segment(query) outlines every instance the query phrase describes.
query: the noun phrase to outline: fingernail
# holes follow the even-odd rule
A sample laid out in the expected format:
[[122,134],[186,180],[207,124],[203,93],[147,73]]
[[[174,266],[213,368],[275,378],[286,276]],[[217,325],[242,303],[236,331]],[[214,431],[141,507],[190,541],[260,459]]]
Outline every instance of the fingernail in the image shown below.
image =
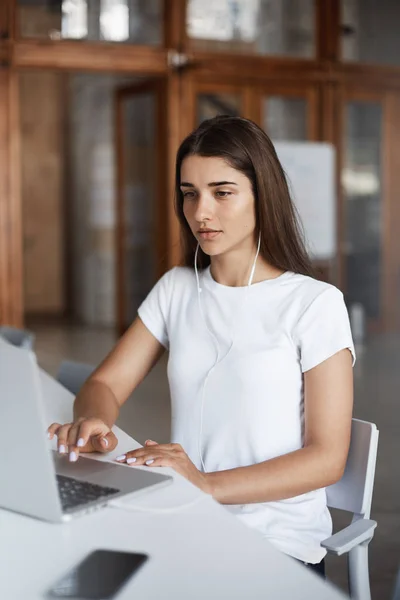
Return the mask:
[[70,452],[69,456],[69,460],[70,462],[74,462],[77,461],[77,454],[74,452]]
[[80,438],[77,443],[78,448],[79,447],[83,447],[85,445],[84,440],[83,438]]
[[116,459],[116,461],[124,461],[126,459],[126,455],[125,454],[118,456]]
[[105,447],[108,447],[109,443],[107,439],[106,438],[102,438],[103,443],[107,446]]
[[126,462],[129,464],[131,464],[135,462],[136,462],[137,459],[135,458],[128,458]]
[[59,448],[59,453],[62,454],[66,453],[66,449],[64,445],[60,445]]
[[147,461],[146,460],[145,464],[148,465],[152,464],[154,461],[154,459],[152,459]]
[[53,438],[52,437],[50,432],[47,432],[47,438],[49,439]]

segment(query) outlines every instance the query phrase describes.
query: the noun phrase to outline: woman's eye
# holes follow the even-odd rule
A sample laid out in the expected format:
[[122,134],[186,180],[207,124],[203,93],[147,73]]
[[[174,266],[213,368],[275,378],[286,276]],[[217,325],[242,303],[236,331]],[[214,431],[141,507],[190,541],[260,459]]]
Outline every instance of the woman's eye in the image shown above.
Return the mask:
[[194,198],[195,195],[193,191],[185,191],[187,192],[183,192],[183,197],[187,199],[191,199]]
[[232,193],[228,191],[224,191],[220,190],[216,192],[216,195],[220,198],[224,198],[231,194]]

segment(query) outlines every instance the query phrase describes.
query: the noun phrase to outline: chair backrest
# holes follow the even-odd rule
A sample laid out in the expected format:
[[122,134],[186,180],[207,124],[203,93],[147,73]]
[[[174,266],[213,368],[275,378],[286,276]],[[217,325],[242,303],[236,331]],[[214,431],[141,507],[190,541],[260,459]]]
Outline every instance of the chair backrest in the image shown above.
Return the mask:
[[92,365],[71,361],[63,361],[60,366],[57,376],[57,380],[74,395],[76,396],[84,383],[96,368]]
[[364,421],[353,419],[352,424],[350,448],[344,474],[340,481],[326,488],[328,506],[334,508],[345,510],[369,519],[370,514],[374,481],[379,432],[375,424]]
[[18,347],[27,349],[32,350],[34,345],[35,337],[33,333],[29,331],[19,329],[14,327],[8,326],[0,326],[0,336],[13,345]]

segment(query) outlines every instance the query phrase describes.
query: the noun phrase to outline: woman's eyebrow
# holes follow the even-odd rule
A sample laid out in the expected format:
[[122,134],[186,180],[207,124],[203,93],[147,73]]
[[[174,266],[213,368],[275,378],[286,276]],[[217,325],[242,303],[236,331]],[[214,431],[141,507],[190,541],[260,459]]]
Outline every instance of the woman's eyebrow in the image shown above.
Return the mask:
[[[210,187],[215,187],[223,185],[238,185],[237,183],[228,181],[219,181],[217,182],[211,182],[207,185]],[[189,187],[193,188],[195,187],[194,184],[193,184],[189,182],[181,182],[180,185],[180,187]]]
[[217,182],[212,182],[207,185],[210,187],[214,187],[224,185],[238,185],[237,183],[228,181],[219,181]]

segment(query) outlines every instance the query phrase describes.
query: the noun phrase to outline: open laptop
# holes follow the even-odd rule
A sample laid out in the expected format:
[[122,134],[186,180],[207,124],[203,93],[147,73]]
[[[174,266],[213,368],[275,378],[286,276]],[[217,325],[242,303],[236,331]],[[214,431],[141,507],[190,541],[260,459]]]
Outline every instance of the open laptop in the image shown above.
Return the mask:
[[172,483],[172,477],[108,462],[102,462],[80,456],[76,463],[70,463],[67,457],[50,450],[47,435],[47,427],[51,424],[46,422],[38,367],[35,356],[31,351],[15,347],[0,339],[0,507],[52,522],[61,522],[106,505],[109,501],[121,496]]

